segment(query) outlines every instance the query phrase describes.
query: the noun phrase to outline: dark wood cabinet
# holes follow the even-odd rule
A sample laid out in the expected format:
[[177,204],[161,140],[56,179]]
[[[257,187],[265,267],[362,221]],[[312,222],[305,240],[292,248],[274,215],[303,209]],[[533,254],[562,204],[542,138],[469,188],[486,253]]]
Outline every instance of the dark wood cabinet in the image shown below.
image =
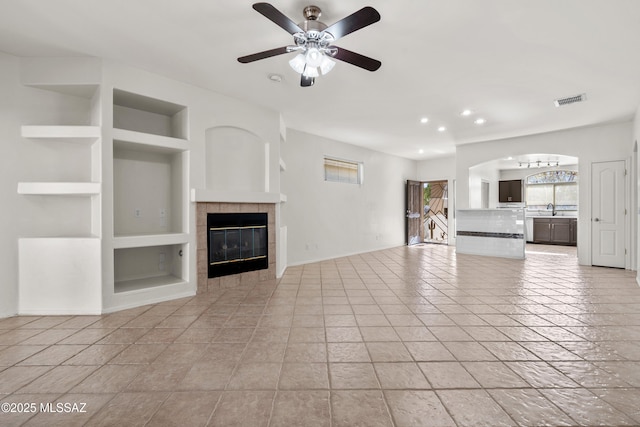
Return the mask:
[[552,243],[557,244],[561,244],[570,245],[570,220],[563,220],[559,221],[555,220],[551,220],[551,239]]
[[536,243],[566,245],[577,245],[577,219],[573,218],[534,218],[533,231],[533,242]]
[[517,202],[519,203],[523,201],[522,180],[506,180],[502,181],[499,181],[499,203],[510,203]]
[[533,239],[534,243],[547,243],[551,241],[551,228],[550,219],[544,218],[534,218],[533,229]]

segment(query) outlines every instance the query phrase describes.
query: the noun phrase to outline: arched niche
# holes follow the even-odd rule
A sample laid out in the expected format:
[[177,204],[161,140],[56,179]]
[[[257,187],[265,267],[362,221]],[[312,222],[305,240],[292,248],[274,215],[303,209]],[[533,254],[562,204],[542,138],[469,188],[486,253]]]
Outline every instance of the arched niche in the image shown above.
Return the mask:
[[263,192],[268,191],[268,143],[255,134],[242,128],[227,126],[221,126],[208,129],[205,136],[206,174],[206,183],[207,189],[215,191],[253,192]]

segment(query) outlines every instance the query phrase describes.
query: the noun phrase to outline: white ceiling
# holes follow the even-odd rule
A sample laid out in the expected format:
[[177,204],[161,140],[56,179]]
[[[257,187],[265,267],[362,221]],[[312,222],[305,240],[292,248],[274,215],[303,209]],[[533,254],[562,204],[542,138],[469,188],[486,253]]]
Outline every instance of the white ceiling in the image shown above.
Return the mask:
[[[336,41],[337,45],[382,61],[381,69],[372,73],[340,61],[330,74],[318,78],[312,88],[300,88],[298,75],[286,64],[292,53],[247,64],[237,63],[237,57],[294,43],[290,35],[251,8],[253,1],[245,0],[0,0],[0,51],[20,56],[70,56],[87,55],[107,58],[281,111],[288,127],[413,159],[431,158],[453,154],[456,145],[631,119],[640,102],[640,0],[405,0],[317,1],[323,12],[321,20],[329,25],[366,5],[375,7],[381,15],[381,21]],[[297,23],[302,21],[302,9],[310,3],[300,0],[272,0],[274,6]],[[587,93],[587,102],[556,108],[553,99]],[[274,83],[266,77],[272,72],[283,76],[282,83]],[[488,120],[482,127],[472,123],[478,116]],[[458,113],[467,108],[475,112],[468,118]],[[429,124],[419,123],[422,116],[429,117]],[[436,131],[440,124],[448,128],[444,133]]]

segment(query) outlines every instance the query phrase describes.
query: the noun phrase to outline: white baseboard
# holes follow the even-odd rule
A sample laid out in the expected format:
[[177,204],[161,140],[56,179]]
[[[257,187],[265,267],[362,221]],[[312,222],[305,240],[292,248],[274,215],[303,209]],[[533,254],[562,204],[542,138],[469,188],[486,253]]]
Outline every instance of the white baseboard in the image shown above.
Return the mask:
[[13,317],[19,314],[16,312],[0,312],[0,319],[6,318]]
[[369,250],[349,253],[337,254],[328,257],[312,259],[293,263],[287,263],[287,266],[296,266],[316,263],[330,260],[340,258],[358,255],[375,252],[388,249],[405,246],[401,244],[392,244],[394,245],[385,246]]

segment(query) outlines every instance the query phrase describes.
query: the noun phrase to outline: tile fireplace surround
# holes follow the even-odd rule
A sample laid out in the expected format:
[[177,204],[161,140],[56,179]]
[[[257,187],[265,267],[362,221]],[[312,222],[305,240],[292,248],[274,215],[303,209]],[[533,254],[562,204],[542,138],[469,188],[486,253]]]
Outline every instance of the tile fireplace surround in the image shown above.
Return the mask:
[[[199,202],[196,207],[197,211],[197,293],[199,294],[216,289],[234,287],[239,285],[261,281],[276,280],[276,251],[275,228],[275,203],[234,203],[212,202]],[[207,270],[208,266],[207,241],[207,213],[267,213],[268,219],[268,269],[254,271],[213,278],[208,278]]]

